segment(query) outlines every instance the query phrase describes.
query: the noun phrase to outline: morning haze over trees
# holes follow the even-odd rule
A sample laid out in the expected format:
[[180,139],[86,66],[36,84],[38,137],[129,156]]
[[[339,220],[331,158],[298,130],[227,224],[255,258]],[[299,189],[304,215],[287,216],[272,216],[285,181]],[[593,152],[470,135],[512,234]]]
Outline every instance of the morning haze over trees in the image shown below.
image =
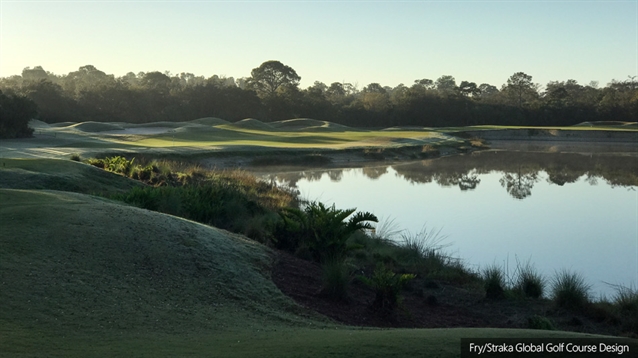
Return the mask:
[[120,77],[109,75],[89,64],[65,75],[55,75],[38,66],[24,69],[21,74],[0,79],[2,110],[1,137],[29,136],[28,130],[12,124],[7,113],[22,108],[21,115],[33,118],[37,107],[37,118],[46,122],[61,122],[104,121],[139,123],[161,121],[184,121],[204,117],[217,117],[231,121],[252,117],[266,122],[294,118],[312,118],[357,127],[424,126],[460,126],[485,124],[563,126],[589,121],[638,121],[638,82],[634,76],[622,81],[614,80],[602,88],[595,82],[583,85],[574,80],[552,81],[543,86],[533,82],[533,77],[523,72],[514,73],[500,88],[493,84],[458,81],[452,75],[444,75],[436,79],[416,79],[411,85],[400,84],[393,88],[372,82],[360,89],[349,83],[334,82],[328,85],[318,81],[306,89],[299,88],[300,77],[294,69],[278,61],[267,61],[251,71],[250,77],[238,78],[214,76],[207,78],[189,73],[172,74],[168,72],[130,72]]

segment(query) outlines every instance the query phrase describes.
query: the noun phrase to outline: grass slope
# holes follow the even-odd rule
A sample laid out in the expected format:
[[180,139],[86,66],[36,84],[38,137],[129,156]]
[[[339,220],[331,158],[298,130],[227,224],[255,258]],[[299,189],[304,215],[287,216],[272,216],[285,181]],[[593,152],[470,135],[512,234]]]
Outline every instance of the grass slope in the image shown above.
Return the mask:
[[133,187],[142,185],[140,182],[109,172],[97,168],[83,163],[67,160],[41,159],[0,159],[0,188],[25,189],[48,189],[92,194],[103,193],[115,193],[127,191]]
[[[474,329],[388,330],[350,328],[334,324],[301,308],[280,292],[268,277],[272,259],[268,249],[241,236],[178,218],[131,207],[88,195],[58,191],[0,189],[0,356],[17,357],[46,356],[80,357],[93,356],[262,356],[266,357],[383,356],[396,357],[411,356],[454,357],[459,355],[461,337],[567,337],[584,336],[575,333],[520,330]],[[68,161],[24,160],[12,162],[11,168],[0,170],[0,177],[17,168],[41,175],[85,175],[81,181],[100,176],[92,168]],[[126,178],[114,176],[108,179],[115,184]]]

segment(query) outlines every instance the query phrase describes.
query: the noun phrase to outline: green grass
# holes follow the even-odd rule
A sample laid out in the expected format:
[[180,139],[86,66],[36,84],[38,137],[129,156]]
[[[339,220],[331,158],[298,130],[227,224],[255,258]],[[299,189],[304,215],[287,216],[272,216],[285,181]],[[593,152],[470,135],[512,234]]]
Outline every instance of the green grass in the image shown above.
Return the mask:
[[16,356],[20,357],[41,356],[67,357],[102,357],[106,356],[127,357],[131,356],[140,357],[294,357],[413,357],[421,356],[446,358],[460,356],[460,338],[578,338],[595,336],[566,332],[523,329],[519,330],[463,328],[453,329],[417,329],[367,330],[336,327],[329,329],[314,329],[308,328],[294,329],[280,328],[259,331],[227,332],[213,334],[201,331],[177,334],[138,331],[134,332],[106,331],[99,334],[89,332],[64,335],[47,332],[38,332],[36,336],[30,331],[11,330],[0,336],[6,343],[0,342],[0,356]]
[[[458,357],[460,337],[584,337],[577,333],[485,328],[475,329],[403,329],[389,330],[352,328],[336,324],[298,305],[279,291],[270,279],[272,257],[269,249],[245,237],[176,217],[144,210],[101,198],[64,191],[0,189],[0,351],[0,357],[57,356],[61,357],[114,356],[158,357],[169,356],[260,356],[271,357],[378,356],[401,357],[405,356]],[[109,192],[127,190],[138,184],[122,176],[69,160],[2,160],[6,165],[0,169],[0,187],[70,190],[91,193],[95,188]],[[391,247],[380,244],[376,249],[393,251],[401,248]]]
[[138,182],[114,173],[107,172],[86,164],[70,160],[40,159],[5,159],[0,159],[0,188],[25,189],[46,189],[95,194],[99,193],[108,194],[121,193],[143,185]]
[[[268,123],[264,123],[254,119],[248,119],[234,123],[215,118],[204,118],[185,122],[160,122],[139,124],[121,123],[101,123],[95,122],[47,124],[42,122],[32,122],[36,129],[35,138],[27,140],[7,140],[0,144],[0,157],[23,158],[66,158],[75,153],[85,158],[99,156],[105,153],[116,154],[133,153],[137,154],[162,155],[169,153],[176,155],[192,155],[204,151],[258,151],[284,149],[340,150],[374,148],[397,148],[421,146],[431,148],[433,154],[440,146],[455,147],[468,146],[468,141],[455,137],[455,133],[472,130],[526,129],[576,131],[600,130],[617,131],[637,131],[635,123],[620,125],[608,125],[602,122],[589,125],[562,127],[488,126],[430,128],[425,127],[409,128],[396,127],[389,130],[374,130],[348,127],[329,122],[310,119],[297,119]],[[164,129],[164,133],[144,134],[144,128]],[[113,130],[130,130],[129,134],[109,133]]]

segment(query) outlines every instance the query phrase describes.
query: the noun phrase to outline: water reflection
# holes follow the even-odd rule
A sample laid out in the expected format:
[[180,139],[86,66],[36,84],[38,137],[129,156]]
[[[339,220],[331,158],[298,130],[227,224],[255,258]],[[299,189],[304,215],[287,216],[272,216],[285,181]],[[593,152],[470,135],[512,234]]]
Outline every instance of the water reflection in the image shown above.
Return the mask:
[[508,173],[504,173],[503,177],[499,181],[502,187],[506,188],[507,192],[513,197],[517,199],[523,199],[531,195],[531,191],[535,183],[539,181],[538,176],[538,172],[525,172],[520,166],[516,172]]
[[[560,186],[577,182],[582,176],[589,185],[596,185],[600,179],[613,187],[638,186],[638,157],[630,155],[584,155],[572,153],[539,153],[500,151],[489,151],[465,155],[384,166],[365,167],[358,169],[367,178],[375,180],[388,173],[388,169],[392,168],[396,175],[411,183],[430,183],[434,182],[443,187],[458,187],[461,191],[475,190],[481,183],[480,175],[494,172],[502,173],[499,183],[513,198],[521,200],[531,196],[535,185],[541,180],[539,174],[544,171],[547,175],[547,182]],[[344,171],[349,171],[354,169],[321,169],[269,174],[263,176],[296,188],[298,180],[318,181],[326,173],[331,181],[338,182],[342,179]]]
[[356,208],[371,212],[380,217],[395,219],[399,228],[416,233],[425,223],[431,228],[441,228],[455,251],[451,254],[477,266],[495,263],[505,267],[516,259],[532,261],[548,279],[557,270],[565,268],[583,273],[596,292],[614,293],[604,282],[627,285],[638,284],[638,196],[634,190],[638,185],[638,160],[636,155],[585,155],[562,153],[491,152],[390,165],[349,169],[312,170],[270,173],[265,175],[280,183],[296,187],[304,198],[314,199],[343,208]]

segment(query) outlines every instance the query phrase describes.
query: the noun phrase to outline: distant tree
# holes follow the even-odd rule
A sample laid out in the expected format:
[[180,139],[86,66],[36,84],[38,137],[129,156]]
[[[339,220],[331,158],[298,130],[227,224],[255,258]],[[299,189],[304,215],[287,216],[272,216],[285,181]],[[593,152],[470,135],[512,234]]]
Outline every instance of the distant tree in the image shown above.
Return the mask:
[[260,96],[265,97],[275,95],[278,89],[283,86],[292,86],[297,87],[301,78],[291,67],[285,65],[278,61],[267,61],[251,71],[251,77],[248,78],[248,83],[249,87],[257,92]]
[[153,72],[146,73],[139,79],[139,85],[143,88],[157,93],[162,95],[166,95],[170,92],[171,78],[165,74],[157,71]]
[[29,121],[37,115],[37,107],[35,103],[26,97],[11,95],[6,95],[0,90],[0,138],[6,139],[13,138],[30,137],[34,130],[28,126]]
[[64,79],[64,88],[66,92],[73,96],[79,96],[84,91],[97,91],[101,87],[115,84],[115,79],[113,75],[108,75],[102,71],[98,70],[94,65],[87,65],[79,68],[78,71],[70,72]]
[[39,119],[49,123],[67,121],[79,121],[82,116],[82,112],[78,107],[74,99],[67,96],[60,85],[51,82],[47,80],[41,80],[36,82],[28,82],[21,88],[21,93],[33,101],[37,106],[39,113]]
[[481,84],[478,88],[479,89],[481,98],[488,98],[499,92],[498,88],[495,86],[485,83]]
[[325,93],[328,88],[328,86],[324,83],[319,81],[315,81],[313,85],[308,88],[308,90],[315,92],[321,93]]
[[477,87],[476,83],[472,82],[462,81],[460,85],[459,86],[459,91],[463,96],[470,97],[474,97],[480,95],[481,91]]
[[433,89],[434,87],[434,82],[430,79],[418,79],[420,80],[415,80],[414,82],[416,86],[420,86],[426,89]]
[[518,72],[508,78],[505,89],[510,95],[513,99],[518,107],[522,108],[525,99],[529,99],[531,96],[537,95],[535,87],[532,81],[532,76],[528,75],[523,72]]
[[456,93],[458,90],[454,77],[449,75],[445,75],[437,79],[435,83],[437,89],[441,94],[448,95]]
[[24,81],[30,81],[37,82],[41,80],[45,80],[49,78],[49,76],[47,72],[40,66],[36,66],[33,68],[27,67],[23,69],[22,73],[22,77]]
[[387,90],[378,83],[370,83],[368,86],[364,87],[362,92],[367,93],[375,93],[386,94],[387,92]]

